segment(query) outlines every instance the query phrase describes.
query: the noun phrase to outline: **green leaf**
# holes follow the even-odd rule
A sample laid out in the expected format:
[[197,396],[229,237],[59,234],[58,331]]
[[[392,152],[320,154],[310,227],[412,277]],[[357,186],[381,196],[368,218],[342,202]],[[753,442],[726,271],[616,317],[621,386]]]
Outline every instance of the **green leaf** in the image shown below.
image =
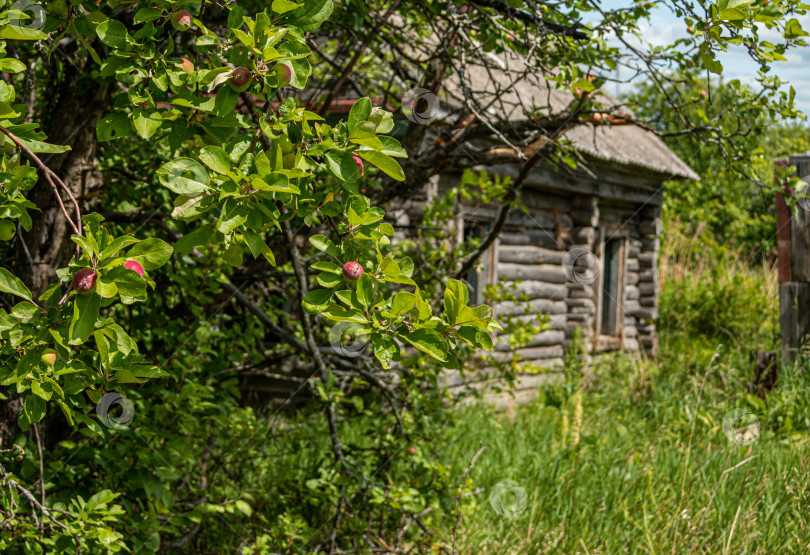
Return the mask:
[[115,48],[122,49],[126,48],[129,37],[125,25],[117,20],[109,19],[99,24],[96,28],[96,33],[101,41],[108,46]]
[[193,247],[208,243],[213,231],[213,224],[205,224],[177,240],[174,244],[174,252],[181,254],[187,254],[191,252]]
[[322,23],[328,19],[333,10],[333,5],[332,0],[306,0],[303,6],[287,14],[287,23],[299,28],[304,32],[316,30]]
[[194,160],[187,158],[178,158],[165,164],[157,171],[157,175],[161,183],[166,187],[179,194],[193,197],[207,191],[210,182],[208,174],[204,167],[199,163]]
[[373,281],[368,274],[363,274],[357,281],[357,298],[360,304],[367,310],[373,303],[374,293]]
[[137,107],[133,112],[133,121],[136,131],[141,138],[148,139],[161,127],[163,119],[158,111],[148,111]]
[[279,14],[283,14],[296,9],[302,5],[297,3],[286,0],[273,0],[271,7],[272,11]]
[[74,308],[73,317],[70,325],[69,332],[70,339],[69,343],[74,345],[83,343],[89,338],[92,333],[99,315],[101,302],[101,298],[97,293],[92,293],[76,294],[74,301]]
[[24,412],[27,418],[29,424],[33,424],[39,422],[46,415],[46,404],[45,400],[38,396],[34,395],[29,395],[25,397]]
[[[348,125],[350,136],[354,136],[353,132],[356,127],[360,124],[367,121],[371,113],[372,107],[371,101],[368,97],[364,97],[355,102],[350,111],[348,118]],[[373,124],[372,134],[376,129],[376,125]]]
[[316,314],[325,311],[329,306],[330,300],[332,295],[332,291],[324,289],[316,289],[307,293],[303,300],[302,305],[306,311],[312,314]]
[[133,21],[135,24],[152,21],[158,19],[163,16],[163,11],[153,8],[144,7],[137,10],[134,16]]
[[0,58],[0,71],[11,73],[18,73],[23,71],[26,69],[26,65],[20,61],[16,59],[12,58]]
[[44,40],[48,38],[48,35],[36,29],[31,29],[24,27],[13,25],[8,25],[0,29],[0,39],[21,40]]
[[311,265],[312,269],[316,270],[323,271],[335,274],[342,275],[342,269],[337,265],[331,262],[327,261],[320,261]]
[[405,177],[404,173],[398,162],[391,157],[381,152],[369,151],[364,150],[358,152],[359,156],[372,164],[397,181],[404,181]]
[[4,268],[0,268],[0,291],[18,296],[30,301],[32,300],[32,295],[29,289],[25,286],[23,282]]
[[160,267],[166,263],[171,257],[173,251],[172,246],[158,238],[150,238],[141,241],[132,247],[127,254],[125,258],[136,261],[147,271],[151,271]]
[[416,296],[412,293],[401,291],[394,295],[392,302],[391,312],[397,317],[412,310],[416,305]]
[[452,324],[455,324],[459,314],[463,308],[467,306],[469,293],[466,285],[460,281],[455,279],[450,279],[447,283],[443,302],[448,321]]
[[310,243],[317,249],[335,258],[339,258],[339,253],[337,248],[331,240],[326,237],[322,235],[315,235],[309,239]]
[[146,280],[139,275],[134,271],[120,266],[113,269],[103,277],[110,279],[115,283],[118,292],[121,296],[142,299],[146,298]]
[[421,351],[442,362],[447,362],[447,357],[448,347],[446,342],[440,334],[432,330],[422,328],[406,334],[397,334],[400,338],[406,341]]
[[131,126],[129,118],[126,114],[118,113],[112,113],[104,116],[98,122],[96,131],[98,140],[103,142],[128,136],[131,132]]
[[248,218],[247,211],[244,206],[229,199],[226,203],[220,218],[217,223],[217,230],[226,235],[246,222]]
[[357,165],[352,155],[346,151],[338,150],[332,150],[325,154],[326,169],[331,173],[339,180],[349,182],[353,182],[357,180],[359,176],[359,171]]
[[227,153],[221,148],[214,146],[206,146],[200,150],[199,157],[203,164],[204,164],[217,173],[224,175],[230,171],[231,167],[230,159]]

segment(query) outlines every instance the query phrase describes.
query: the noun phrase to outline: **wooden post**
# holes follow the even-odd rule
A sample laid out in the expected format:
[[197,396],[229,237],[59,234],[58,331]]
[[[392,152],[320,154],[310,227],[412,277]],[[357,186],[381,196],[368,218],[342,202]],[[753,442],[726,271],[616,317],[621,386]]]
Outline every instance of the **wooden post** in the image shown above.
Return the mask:
[[[777,229],[778,261],[780,288],[780,306],[781,352],[783,364],[791,364],[796,358],[803,345],[810,339],[810,212],[800,204],[793,213],[787,207],[781,194],[777,193]],[[802,178],[810,177],[810,153],[789,156],[788,165],[797,167],[795,176]]]

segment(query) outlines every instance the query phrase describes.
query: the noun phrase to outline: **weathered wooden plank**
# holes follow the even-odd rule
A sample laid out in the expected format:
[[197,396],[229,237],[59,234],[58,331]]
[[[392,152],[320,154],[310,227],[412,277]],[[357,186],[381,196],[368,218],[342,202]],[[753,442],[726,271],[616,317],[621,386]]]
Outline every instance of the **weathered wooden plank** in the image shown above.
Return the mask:
[[542,299],[537,299],[526,302],[518,302],[506,301],[498,303],[493,307],[494,312],[496,316],[509,315],[516,316],[528,314],[546,313],[551,314],[562,314],[566,312],[567,307],[564,301],[558,301]]
[[547,191],[542,191],[526,188],[521,191],[521,199],[526,206],[533,209],[553,210],[562,213],[570,212],[574,204],[571,197],[551,194]]
[[594,299],[594,290],[592,286],[586,285],[579,285],[571,284],[569,287],[569,291],[568,298],[577,298]]
[[567,284],[556,284],[533,280],[526,281],[507,283],[508,291],[519,296],[524,295],[529,299],[536,299],[541,298],[555,300],[563,300],[568,297],[569,291]]
[[641,252],[638,258],[639,263],[641,268],[651,268],[655,266],[657,257],[656,256],[656,252],[645,251],[647,252]]
[[574,223],[578,225],[593,227],[597,226],[600,218],[600,214],[598,209],[595,210],[582,208],[571,209],[570,215]]
[[576,312],[590,314],[596,312],[596,306],[594,300],[586,298],[569,298],[565,300],[565,302],[569,309],[580,308],[588,310]]
[[780,316],[781,338],[781,351],[783,364],[790,364],[795,360],[802,346],[807,344],[810,339],[810,283],[787,282],[780,284]]
[[519,245],[533,245],[551,249],[556,249],[558,244],[557,236],[554,230],[518,230],[508,228],[498,236],[502,246]]
[[526,280],[534,280],[552,283],[565,283],[567,279],[562,265],[544,264],[533,265],[506,263],[500,263],[498,270],[499,276],[503,279],[511,281]]
[[506,246],[502,245],[499,250],[499,262],[526,264],[561,264],[564,258],[566,253],[563,251],[549,249],[537,246]]
[[513,352],[519,354],[525,359],[555,358],[563,355],[563,347],[562,345],[565,340],[565,335],[563,331],[555,331],[543,332],[541,335],[549,334],[548,337],[542,339],[538,336],[537,341],[526,345],[516,351],[512,351],[508,345],[498,345],[497,350],[490,353],[495,359],[501,361],[510,359]]
[[638,288],[641,298],[646,297],[653,296],[653,297],[657,295],[657,288],[654,282],[643,281],[638,284]]
[[[542,347],[549,347],[552,345],[560,345],[560,353],[556,355],[548,355],[548,357],[541,357],[535,353],[534,358],[549,358],[553,356],[562,356],[562,349],[561,345],[565,342],[565,332],[560,330],[547,330],[539,333],[528,342],[521,346],[518,352],[522,352],[531,348]],[[495,351],[500,353],[513,350],[506,341],[500,340],[495,344]]]
[[572,239],[574,243],[584,245],[589,247],[595,244],[596,238],[596,231],[594,227],[587,226],[585,227],[574,227],[571,232]]
[[791,219],[792,215],[791,211],[787,205],[781,192],[776,191],[777,240],[777,249],[778,277],[780,283],[790,282],[793,281],[791,275]]
[[790,222],[791,261],[791,282],[810,282],[810,212],[800,206],[797,210],[793,212]]

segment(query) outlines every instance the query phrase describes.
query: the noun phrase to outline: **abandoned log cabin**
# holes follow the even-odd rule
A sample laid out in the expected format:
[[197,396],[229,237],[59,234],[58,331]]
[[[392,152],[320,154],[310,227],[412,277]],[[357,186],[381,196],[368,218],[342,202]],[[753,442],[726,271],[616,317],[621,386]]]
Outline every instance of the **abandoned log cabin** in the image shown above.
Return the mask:
[[[466,276],[471,301],[484,302],[483,292],[488,284],[504,283],[509,289],[522,296],[520,302],[508,301],[493,304],[496,315],[531,318],[538,313],[549,315],[548,326],[517,351],[526,368],[550,368],[562,364],[565,347],[579,327],[582,331],[583,345],[591,354],[617,350],[640,351],[654,356],[657,352],[658,282],[657,263],[663,183],[671,179],[700,179],[693,170],[652,133],[626,122],[634,116],[613,97],[600,91],[600,100],[606,111],[623,115],[618,125],[603,124],[618,121],[606,114],[603,120],[574,127],[563,136],[579,157],[577,170],[565,171],[549,165],[535,167],[524,183],[520,199],[529,212],[514,208],[499,236],[483,256],[477,268]],[[517,81],[509,91],[501,91],[493,102],[519,126],[521,114],[537,113],[537,106],[548,106],[550,111],[560,111],[571,103],[572,93],[550,88],[542,79]],[[457,242],[471,236],[484,237],[495,223],[500,205],[469,204],[459,199],[457,216],[452,223]],[[434,179],[421,201],[405,203],[398,212],[398,222],[412,225],[420,220],[424,202],[459,185],[461,173],[445,173]],[[485,105],[491,77],[487,73],[471,71],[466,76],[470,88]],[[520,166],[516,164],[474,167],[487,173],[516,178]],[[452,82],[444,86],[447,93],[442,111],[452,112],[454,102],[460,102],[461,92]],[[506,340],[496,342],[496,358],[512,357]],[[532,380],[525,380],[525,387],[530,388]]]

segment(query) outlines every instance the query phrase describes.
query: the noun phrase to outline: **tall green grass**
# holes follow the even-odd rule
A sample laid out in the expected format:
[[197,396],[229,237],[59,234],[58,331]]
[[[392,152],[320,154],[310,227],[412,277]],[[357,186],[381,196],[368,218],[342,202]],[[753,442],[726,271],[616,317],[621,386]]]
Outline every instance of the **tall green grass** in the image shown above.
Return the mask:
[[[806,365],[783,371],[779,387],[764,400],[749,394],[753,350],[776,348],[777,288],[771,268],[751,266],[737,254],[703,239],[673,234],[662,245],[661,351],[657,362],[627,355],[610,356],[570,377],[566,383],[545,388],[537,401],[504,414],[480,405],[463,410],[448,428],[443,459],[461,476],[480,445],[486,448],[474,463],[465,491],[456,548],[459,553],[502,554],[525,553],[810,553],[810,442],[807,437],[810,397],[810,368]],[[753,433],[741,444],[730,439],[723,428],[724,417],[733,409],[742,409],[758,418],[760,434]],[[572,412],[582,398],[582,421],[579,442],[571,442]],[[452,529],[448,526],[436,541],[437,548],[452,544]]]

